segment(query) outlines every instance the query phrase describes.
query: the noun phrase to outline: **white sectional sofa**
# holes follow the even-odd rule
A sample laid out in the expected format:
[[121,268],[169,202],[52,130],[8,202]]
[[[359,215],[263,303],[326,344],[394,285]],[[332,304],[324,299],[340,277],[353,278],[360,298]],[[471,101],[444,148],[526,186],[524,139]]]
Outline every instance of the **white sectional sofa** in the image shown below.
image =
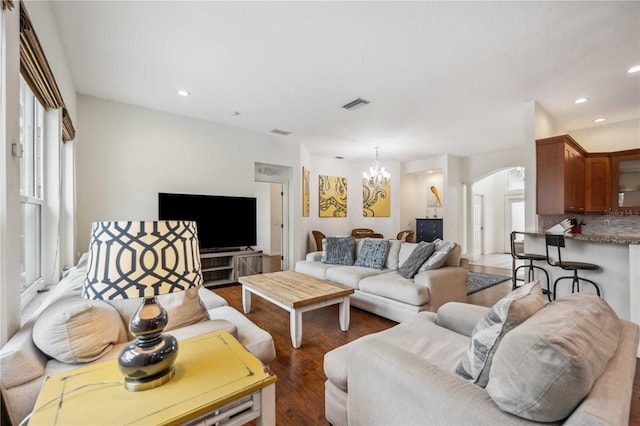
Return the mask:
[[[327,353],[324,357],[326,418],[331,425],[519,425],[523,424],[625,425],[629,423],[639,330],[637,325],[619,318],[602,299],[588,293],[576,293],[546,304],[538,284],[536,302],[540,308],[533,313],[513,302],[508,308],[501,300],[492,309],[469,304],[447,303],[436,313],[422,312],[405,322],[387,330],[360,338]],[[488,347],[493,360],[473,363],[481,367],[489,380],[485,387],[456,373],[463,354],[483,352],[471,341],[488,329],[477,326],[487,318],[502,320],[511,327],[492,325],[494,340]],[[515,325],[513,317],[522,322]]]
[[[82,260],[53,288],[41,306],[0,351],[0,389],[11,423],[17,425],[30,413],[33,408],[44,379],[48,376],[78,368],[93,363],[116,358],[124,346],[133,338],[128,331],[128,320],[139,304],[139,300],[122,300],[122,305],[114,306],[102,301],[84,300],[81,296],[86,269],[86,261]],[[270,334],[253,323],[241,313],[228,305],[227,301],[204,287],[199,287],[179,293],[158,296],[158,300],[168,312],[169,322],[166,330],[179,340],[223,329],[234,335],[245,348],[267,365],[275,358],[276,354],[273,340]]]
[[[445,260],[445,264],[436,269],[421,270],[412,278],[405,278],[399,274],[398,270],[409,257],[418,244],[397,240],[389,240],[389,246],[382,269],[361,266],[330,264],[322,261],[323,252],[313,252],[308,254],[305,259],[296,263],[294,271],[352,287],[355,291],[351,298],[351,305],[401,323],[411,318],[421,311],[437,311],[439,307],[448,302],[466,302],[468,282],[468,259],[461,257],[461,247],[456,244]],[[358,257],[366,239],[356,241],[354,259]],[[322,245],[326,249],[326,242]]]

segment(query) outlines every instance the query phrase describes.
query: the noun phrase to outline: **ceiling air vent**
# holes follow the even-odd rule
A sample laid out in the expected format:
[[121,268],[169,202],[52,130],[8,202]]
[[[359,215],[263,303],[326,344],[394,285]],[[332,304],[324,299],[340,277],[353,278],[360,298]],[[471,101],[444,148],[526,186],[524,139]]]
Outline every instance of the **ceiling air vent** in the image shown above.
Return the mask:
[[342,108],[349,110],[355,109],[361,107],[370,103],[370,102],[366,100],[361,98],[358,98],[354,100],[343,105]]
[[272,132],[271,133],[282,135],[286,136],[291,134],[291,132],[286,131],[278,129],[274,129],[270,131]]

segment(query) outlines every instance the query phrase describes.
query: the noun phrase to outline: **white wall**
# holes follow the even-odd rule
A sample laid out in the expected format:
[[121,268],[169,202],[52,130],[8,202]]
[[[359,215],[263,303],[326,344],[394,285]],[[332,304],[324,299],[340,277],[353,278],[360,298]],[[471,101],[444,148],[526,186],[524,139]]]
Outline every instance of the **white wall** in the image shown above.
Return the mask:
[[18,158],[11,155],[11,144],[20,142],[19,118],[19,12],[17,3],[14,11],[0,11],[0,56],[0,140],[3,148],[0,152],[0,214],[0,345],[3,345],[20,326],[20,249],[20,177],[20,163]]
[[269,254],[274,255],[281,255],[282,234],[281,230],[282,218],[282,199],[281,195],[282,187],[280,184],[270,184],[270,243]]
[[[176,192],[218,195],[256,196],[264,184],[255,182],[255,162],[281,165],[299,169],[299,146],[278,136],[247,131],[157,111],[85,96],[78,96],[81,132],[77,145],[77,167],[78,248],[83,251],[87,249],[91,222],[99,220],[132,220],[157,218],[157,192]],[[295,173],[290,186],[292,203],[299,203],[300,184],[299,173]],[[295,212],[290,224],[292,241],[296,241],[299,221],[295,220],[300,210],[291,205]],[[294,260],[304,255],[295,243],[292,254]],[[265,194],[270,196],[267,184]]]

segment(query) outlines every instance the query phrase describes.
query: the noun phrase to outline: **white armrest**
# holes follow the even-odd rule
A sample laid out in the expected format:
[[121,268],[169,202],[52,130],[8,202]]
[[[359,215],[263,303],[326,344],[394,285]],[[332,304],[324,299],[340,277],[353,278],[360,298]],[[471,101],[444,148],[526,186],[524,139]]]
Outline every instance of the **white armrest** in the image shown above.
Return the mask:
[[322,257],[322,251],[314,251],[316,252],[311,252],[306,255],[306,260],[309,261],[321,261]]

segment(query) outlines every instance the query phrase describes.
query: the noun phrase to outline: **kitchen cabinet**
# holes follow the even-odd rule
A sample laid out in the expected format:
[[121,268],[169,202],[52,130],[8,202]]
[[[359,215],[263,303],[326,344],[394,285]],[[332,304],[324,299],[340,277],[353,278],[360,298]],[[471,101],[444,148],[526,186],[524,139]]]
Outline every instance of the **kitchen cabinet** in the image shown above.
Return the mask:
[[555,137],[543,139],[536,141],[536,160],[537,182],[536,194],[537,204],[537,214],[543,214],[585,213],[585,175],[586,169],[585,158],[588,154],[569,134]]
[[636,149],[615,153],[611,158],[612,195],[611,198],[611,208],[615,210],[627,211],[640,209],[640,150]]
[[611,167],[611,162],[609,157],[602,154],[587,157],[585,163],[586,167],[585,184],[585,213],[589,213],[604,214],[605,211],[611,208],[612,196]]

